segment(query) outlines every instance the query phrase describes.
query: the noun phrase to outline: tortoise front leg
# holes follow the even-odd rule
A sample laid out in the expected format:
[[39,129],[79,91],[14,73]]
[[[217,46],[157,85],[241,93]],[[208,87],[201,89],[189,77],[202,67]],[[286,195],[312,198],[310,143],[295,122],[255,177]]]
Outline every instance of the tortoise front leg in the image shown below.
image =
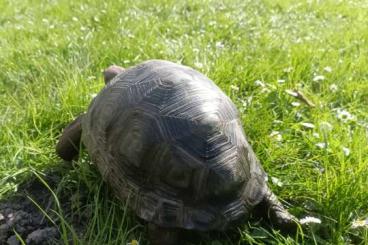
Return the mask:
[[64,129],[59,141],[56,146],[56,151],[58,155],[58,156],[67,161],[71,161],[72,159],[78,155],[79,151],[81,137],[82,129],[81,125],[82,119],[84,115],[80,115]]
[[261,209],[259,211],[263,213],[263,215],[271,221],[271,223],[284,232],[289,233],[295,233],[297,229],[298,225],[298,219],[289,213],[284,207],[273,192],[272,192],[267,185],[266,190],[266,194],[262,202],[258,205],[257,209]]
[[151,245],[173,245],[180,244],[179,236],[180,230],[177,228],[169,228],[161,227],[152,223],[148,223],[148,237]]

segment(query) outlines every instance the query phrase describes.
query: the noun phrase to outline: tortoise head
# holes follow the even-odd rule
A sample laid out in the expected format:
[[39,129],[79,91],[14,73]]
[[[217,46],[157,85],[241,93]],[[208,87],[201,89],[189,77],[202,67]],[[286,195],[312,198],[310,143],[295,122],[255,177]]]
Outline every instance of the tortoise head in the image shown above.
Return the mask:
[[114,65],[112,65],[103,71],[105,84],[109,83],[115,76],[125,71],[126,70],[122,67]]

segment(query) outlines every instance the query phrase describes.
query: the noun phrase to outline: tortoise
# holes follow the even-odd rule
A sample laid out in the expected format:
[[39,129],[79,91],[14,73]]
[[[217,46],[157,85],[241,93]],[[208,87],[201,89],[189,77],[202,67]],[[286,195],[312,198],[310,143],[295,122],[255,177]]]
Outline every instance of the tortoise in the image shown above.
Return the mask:
[[153,244],[175,244],[180,230],[196,230],[201,231],[224,230],[241,220],[247,220],[252,212],[261,209],[265,216],[271,219],[271,223],[285,230],[296,228],[297,219],[287,211],[267,185],[267,176],[248,141],[242,127],[238,111],[233,103],[215,83],[199,72],[189,67],[162,60],[150,60],[127,69],[113,65],[104,71],[105,87],[93,100],[86,113],[78,117],[64,129],[56,148],[59,156],[69,161],[77,156],[81,140],[104,180],[109,184],[120,200],[128,202],[130,208],[142,219],[148,222],[149,236]]

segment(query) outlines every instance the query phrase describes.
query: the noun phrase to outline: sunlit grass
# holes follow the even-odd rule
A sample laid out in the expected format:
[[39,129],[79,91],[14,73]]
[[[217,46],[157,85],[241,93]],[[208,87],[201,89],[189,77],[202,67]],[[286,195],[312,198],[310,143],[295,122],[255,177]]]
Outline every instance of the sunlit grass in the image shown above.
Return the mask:
[[[270,178],[270,185],[297,217],[313,216],[321,219],[322,224],[304,227],[304,237],[285,237],[275,231],[246,227],[241,232],[239,243],[260,244],[265,242],[277,244],[316,243],[339,244],[345,243],[368,244],[367,228],[351,228],[353,221],[367,218],[368,214],[368,109],[368,19],[366,15],[368,8],[366,1],[292,1],[286,0],[270,1],[170,1],[166,0],[144,1],[86,1],[0,1],[0,197],[11,194],[21,182],[32,176],[32,168],[41,171],[60,165],[61,161],[55,154],[54,147],[62,128],[80,113],[85,111],[91,99],[103,86],[101,70],[112,64],[130,66],[151,58],[167,59],[194,67],[212,79],[229,95],[239,108],[248,137]],[[80,244],[121,244],[121,240],[136,238],[145,241],[145,229],[128,212],[124,206],[108,195],[101,193],[101,180],[85,157],[70,170],[65,170],[64,181],[60,183],[59,190],[87,186],[89,197],[86,204],[93,214],[87,229],[79,239]],[[301,91],[316,105],[311,108],[286,91],[295,89]],[[120,222],[125,215],[129,216],[129,222]],[[129,233],[137,224],[139,228]]]

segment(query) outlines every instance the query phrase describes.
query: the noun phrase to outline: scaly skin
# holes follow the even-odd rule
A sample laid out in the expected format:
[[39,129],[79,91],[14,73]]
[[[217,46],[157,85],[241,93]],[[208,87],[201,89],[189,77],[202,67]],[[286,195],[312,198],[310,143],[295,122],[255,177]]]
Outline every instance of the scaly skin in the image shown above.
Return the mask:
[[124,68],[115,65],[111,65],[113,66],[110,66],[103,72],[105,84],[109,83],[114,77],[125,70]]
[[180,229],[174,228],[167,228],[161,227],[151,223],[149,223],[148,226],[148,235],[150,242],[150,244],[155,245],[174,245],[179,244],[180,240],[179,235],[180,237]]
[[273,192],[267,187],[267,189],[263,201],[256,207],[260,212],[264,216],[269,220],[270,220],[272,224],[284,232],[291,234],[292,233],[296,232],[298,225],[298,219],[289,213],[281,203]]
[[80,145],[82,128],[81,127],[81,123],[83,115],[80,115],[64,129],[62,134],[56,147],[56,151],[59,156],[63,159],[67,161],[70,161],[74,159],[78,154]]

